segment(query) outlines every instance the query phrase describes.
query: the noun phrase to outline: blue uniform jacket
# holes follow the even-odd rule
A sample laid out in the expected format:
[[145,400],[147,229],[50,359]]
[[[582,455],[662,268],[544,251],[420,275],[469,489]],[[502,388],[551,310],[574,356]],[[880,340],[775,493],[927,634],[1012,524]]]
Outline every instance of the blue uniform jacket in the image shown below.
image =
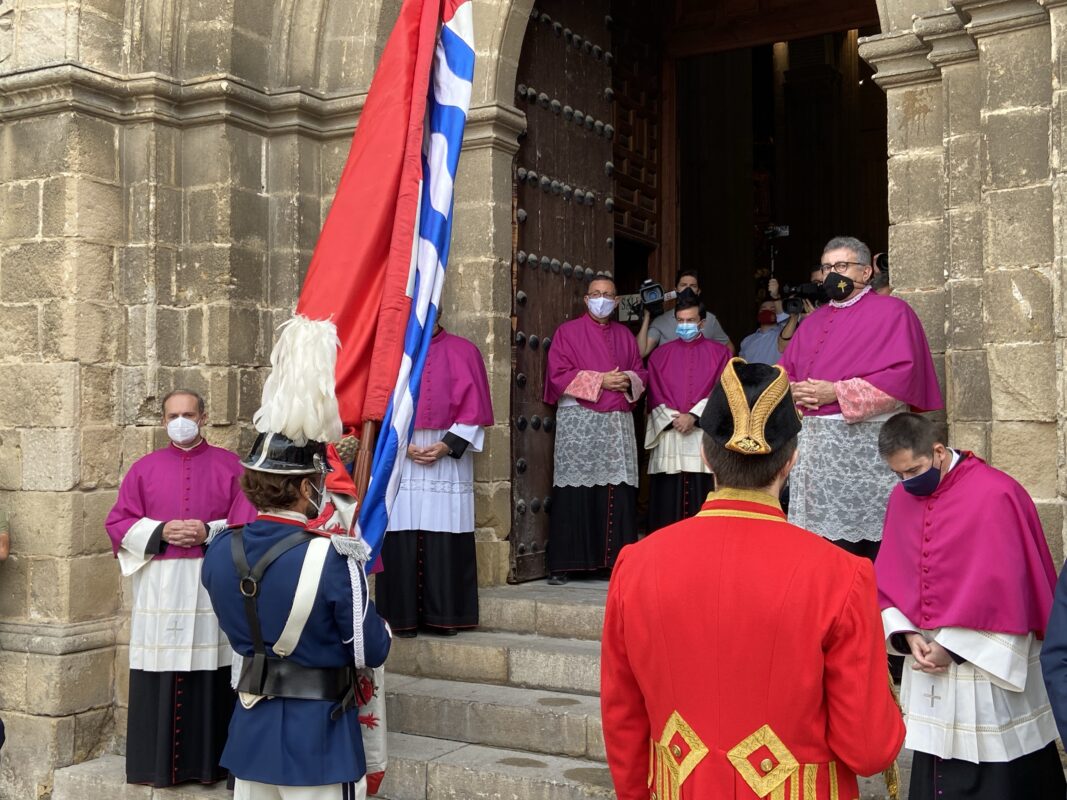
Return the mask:
[[1040,658],[1043,678],[1057,725],[1062,739],[1067,742],[1067,564],[1060,574],[1047,627]]
[[[336,705],[333,701],[275,698],[262,700],[250,710],[237,703],[221,763],[237,778],[275,785],[310,786],[359,781],[365,773],[366,766],[357,708],[352,708],[335,721],[329,715]],[[323,569],[318,595],[297,647],[288,659],[308,667],[342,667],[354,663],[350,641],[353,629],[353,602],[347,560],[331,549]],[[221,626],[235,651],[250,658],[253,647],[231,552],[231,532],[216,537],[206,551],[201,577]],[[281,633],[290,612],[307,545],[300,545],[286,552],[268,568],[260,584],[257,609],[268,654],[273,655],[271,647]],[[261,517],[244,527],[243,537],[248,562],[252,566],[273,545],[301,527],[296,523]],[[388,655],[391,639],[386,626],[371,604],[362,628],[367,666],[381,666]]]

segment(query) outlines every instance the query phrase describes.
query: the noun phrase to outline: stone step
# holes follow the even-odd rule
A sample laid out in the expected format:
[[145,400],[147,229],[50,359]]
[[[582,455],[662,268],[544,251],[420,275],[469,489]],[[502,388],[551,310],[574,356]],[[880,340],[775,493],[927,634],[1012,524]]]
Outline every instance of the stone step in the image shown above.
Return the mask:
[[[389,770],[378,797],[384,800],[418,800],[477,797],[486,800],[584,800],[614,797],[608,771],[605,765],[579,759],[544,755],[395,733],[389,736]],[[212,786],[186,785],[164,789],[125,785],[124,757],[111,755],[55,771],[52,800],[233,800],[224,780]],[[887,796],[881,778],[861,780],[861,800],[882,800]],[[902,790],[900,800],[907,800],[908,755],[906,751],[902,756]]]
[[[388,743],[390,764],[378,797],[384,800],[417,800],[476,797],[491,800],[588,800],[615,797],[606,765],[580,759],[524,752],[402,734],[390,734]],[[106,756],[82,764],[56,770],[52,800],[233,800],[224,780],[212,786],[187,785],[163,789],[125,784],[124,758],[118,756]]]
[[600,640],[607,589],[607,581],[573,581],[564,587],[550,586],[543,580],[519,585],[484,588],[479,590],[480,622],[482,629],[520,633],[534,633],[549,637]]
[[442,800],[446,798],[480,798],[484,800],[588,800],[615,797],[608,768],[603,764],[580,759],[526,752],[395,733],[389,735],[389,767],[379,795],[387,800]]
[[425,633],[411,639],[394,639],[386,668],[390,673],[404,675],[503,685],[586,694],[599,694],[599,642],[584,640],[561,639],[537,635],[479,631],[469,631],[450,638]]
[[387,720],[390,731],[495,747],[504,747],[532,752],[605,761],[599,700],[595,697],[529,689],[388,674],[386,678]]

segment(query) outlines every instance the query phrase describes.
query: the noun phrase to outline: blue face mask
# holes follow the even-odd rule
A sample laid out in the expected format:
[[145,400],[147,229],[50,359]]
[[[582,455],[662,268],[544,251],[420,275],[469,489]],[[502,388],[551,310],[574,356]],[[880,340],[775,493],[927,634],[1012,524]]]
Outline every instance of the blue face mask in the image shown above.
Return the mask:
[[678,337],[685,341],[693,341],[700,333],[698,323],[685,323],[681,322],[676,324],[676,333]]
[[941,479],[941,473],[940,466],[932,466],[927,471],[902,481],[903,487],[907,492],[915,496],[930,496],[937,488]]

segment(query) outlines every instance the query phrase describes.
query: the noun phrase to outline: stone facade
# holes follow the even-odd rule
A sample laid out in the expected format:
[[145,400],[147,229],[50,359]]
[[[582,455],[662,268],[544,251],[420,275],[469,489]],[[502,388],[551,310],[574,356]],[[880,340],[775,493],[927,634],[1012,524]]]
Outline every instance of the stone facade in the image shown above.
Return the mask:
[[888,95],[890,239],[894,282],[923,319],[935,356],[943,362],[948,418],[953,442],[976,452],[1019,479],[1036,500],[1057,564],[1063,557],[1066,474],[1064,454],[1063,287],[1064,229],[1063,92],[1061,81],[1067,16],[1062,3],[1031,0],[952,0],[949,8],[914,0],[881,8],[883,33],[861,43],[861,55],[877,69],[876,79]]
[[[0,386],[0,506],[11,514],[13,557],[0,568],[0,706],[11,740],[0,763],[0,797],[48,797],[53,769],[121,749],[125,728],[126,606],[101,523],[131,461],[160,444],[158,398],[178,384],[200,389],[208,400],[213,443],[246,448],[275,326],[289,314],[347,152],[349,137],[401,0],[237,0],[215,3],[150,0],[0,0]],[[953,438],[1015,474],[1036,497],[1057,559],[1063,553],[1064,441],[1064,282],[1067,182],[1062,143],[1067,14],[1063,0],[955,0],[946,12],[937,0],[880,0],[883,34],[865,41],[862,50],[889,96],[891,259],[899,291],[921,314],[945,380]],[[476,465],[479,568],[484,583],[501,583],[507,573],[510,490],[509,418],[512,213],[511,166],[525,118],[513,105],[514,79],[532,0],[474,0],[479,61],[457,193],[455,234],[444,306],[446,325],[476,342],[487,358],[497,422]]]

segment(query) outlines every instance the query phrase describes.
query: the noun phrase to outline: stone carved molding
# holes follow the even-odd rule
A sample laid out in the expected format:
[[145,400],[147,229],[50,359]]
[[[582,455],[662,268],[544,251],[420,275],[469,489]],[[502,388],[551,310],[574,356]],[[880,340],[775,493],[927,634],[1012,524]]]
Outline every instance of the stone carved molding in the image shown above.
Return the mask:
[[939,67],[978,59],[978,48],[973,38],[967,31],[967,19],[956,9],[950,8],[930,15],[916,18],[913,23],[913,29],[920,40],[931,47],[928,58],[933,64]]
[[1047,10],[1039,0],[950,0],[951,6],[958,11],[969,20],[965,30],[976,39],[1005,32],[1048,24],[1049,19]]
[[859,55],[877,70],[873,80],[884,89],[923,83],[934,82],[940,79],[940,70],[927,58],[931,48],[913,31],[900,31],[881,35],[861,38],[859,42]]

